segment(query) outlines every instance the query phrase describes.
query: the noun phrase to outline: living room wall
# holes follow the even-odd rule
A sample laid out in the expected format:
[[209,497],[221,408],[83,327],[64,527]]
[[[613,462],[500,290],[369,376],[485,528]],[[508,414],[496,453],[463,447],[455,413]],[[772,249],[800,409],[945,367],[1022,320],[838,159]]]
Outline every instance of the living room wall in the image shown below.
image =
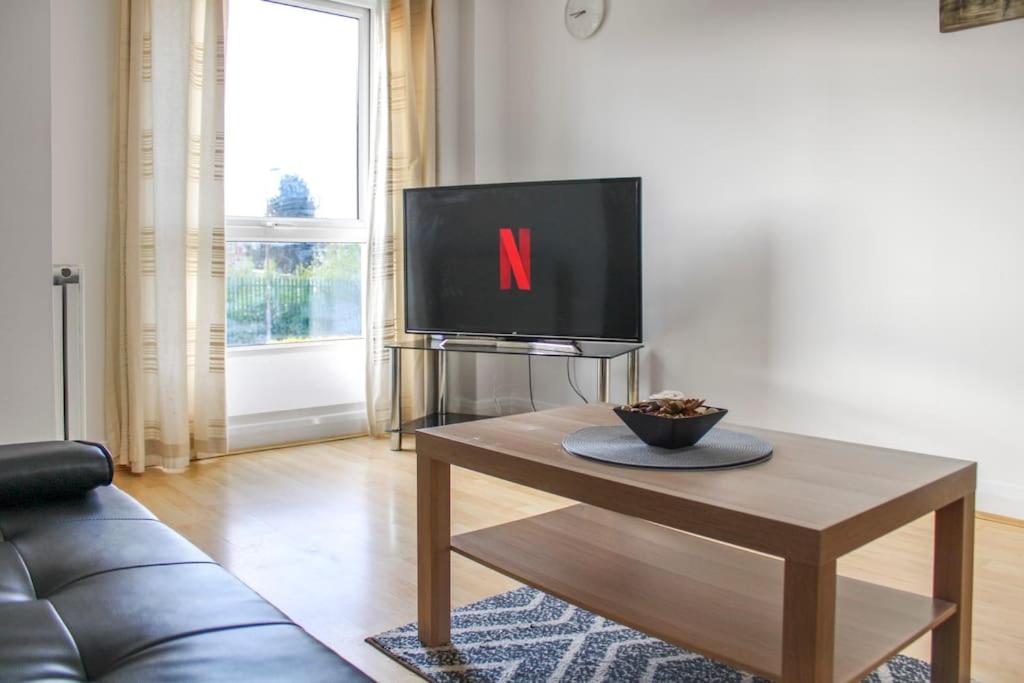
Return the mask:
[[[84,368],[84,392],[77,391],[72,377],[72,437],[102,440],[104,436],[103,393],[105,253],[114,104],[114,67],[117,45],[117,0],[95,0],[86,4],[75,0],[20,0],[0,6],[0,78],[6,98],[0,135],[0,226],[5,240],[0,278],[3,293],[0,380],[7,389],[0,411],[0,442],[51,439],[60,435],[54,340],[59,328],[51,264],[76,264],[82,267],[83,336],[80,359],[77,349],[71,349],[73,372]],[[70,296],[73,316],[79,292],[72,286]]]
[[[439,21],[442,149],[455,144],[448,177],[489,181],[635,175],[644,177],[645,350],[641,358],[642,392],[674,387],[729,408],[734,422],[980,461],[979,509],[1024,518],[1024,450],[1016,433],[1024,403],[1024,268],[1024,81],[1024,20],[944,35],[939,33],[937,0],[776,0],[609,0],[605,24],[591,40],[577,42],[563,29],[563,3],[550,0],[444,0]],[[455,408],[484,410],[528,408],[525,362],[486,358],[459,375]],[[537,406],[578,402],[566,384],[564,361],[534,363]],[[584,390],[594,397],[594,374],[587,361],[577,361]],[[614,400],[623,400],[621,365],[614,376]]]
[[0,387],[0,443],[49,439],[56,433],[52,312],[51,236],[50,85],[50,5],[32,0],[17,0],[0,6],[0,91],[3,95],[3,115],[0,133],[0,233],[4,239],[0,251]]
[[110,179],[113,145],[118,17],[118,3],[114,0],[95,0],[85,3],[74,0],[51,0],[53,11],[51,21],[52,176],[53,264],[79,264],[82,268],[81,290],[83,313],[84,406],[73,406],[71,414],[85,417],[78,437],[101,441],[105,439],[104,408],[106,234],[109,217]]

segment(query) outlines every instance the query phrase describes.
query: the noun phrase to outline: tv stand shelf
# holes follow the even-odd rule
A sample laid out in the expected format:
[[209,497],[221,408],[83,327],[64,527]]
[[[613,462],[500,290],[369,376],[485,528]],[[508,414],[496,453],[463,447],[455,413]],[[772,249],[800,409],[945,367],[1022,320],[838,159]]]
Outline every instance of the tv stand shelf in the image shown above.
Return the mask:
[[[447,412],[447,353],[465,353],[578,358],[598,360],[597,401],[606,403],[611,401],[610,374],[611,360],[626,355],[627,362],[626,393],[628,402],[635,402],[639,397],[638,351],[644,345],[636,343],[576,341],[578,352],[508,346],[459,345],[456,338],[448,338],[448,345],[441,344],[447,340],[429,337],[410,341],[385,344],[390,353],[391,371],[391,420],[390,429],[392,450],[401,450],[403,434],[413,434],[419,429],[490,418],[494,416]],[[436,385],[436,405],[433,413],[411,420],[403,421],[400,398],[402,351],[430,353],[435,357],[434,381]]]
[[414,434],[417,430],[479,420],[488,418],[492,416],[463,413],[455,413],[449,412],[441,414],[434,412],[417,419],[406,421],[401,424],[401,434]]

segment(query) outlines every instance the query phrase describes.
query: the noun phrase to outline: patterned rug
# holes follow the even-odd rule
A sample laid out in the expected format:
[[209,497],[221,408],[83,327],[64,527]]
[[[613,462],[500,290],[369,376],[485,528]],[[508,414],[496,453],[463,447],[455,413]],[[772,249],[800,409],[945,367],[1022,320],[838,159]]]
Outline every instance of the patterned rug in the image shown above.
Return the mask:
[[[427,680],[443,683],[534,683],[539,681],[584,683],[613,682],[700,682],[771,683],[766,680],[668,644],[588,612],[527,586],[452,611],[452,645],[427,649],[419,642],[415,623],[366,639],[369,643]],[[899,654],[863,681],[874,683],[928,683],[931,675],[928,663]]]

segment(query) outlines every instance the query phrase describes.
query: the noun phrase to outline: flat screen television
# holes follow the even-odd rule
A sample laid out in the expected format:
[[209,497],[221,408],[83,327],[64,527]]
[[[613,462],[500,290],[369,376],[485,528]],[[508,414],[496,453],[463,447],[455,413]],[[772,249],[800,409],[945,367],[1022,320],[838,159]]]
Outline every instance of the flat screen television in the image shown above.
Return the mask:
[[515,183],[407,189],[404,194],[405,316],[406,332],[493,337],[529,340],[555,339],[642,342],[641,213],[641,178],[605,179]]

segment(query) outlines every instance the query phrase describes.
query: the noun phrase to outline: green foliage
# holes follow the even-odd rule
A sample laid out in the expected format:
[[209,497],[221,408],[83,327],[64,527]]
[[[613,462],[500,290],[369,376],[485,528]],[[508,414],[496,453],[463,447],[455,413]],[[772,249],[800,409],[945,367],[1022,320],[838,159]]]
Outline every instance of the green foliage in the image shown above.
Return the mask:
[[361,276],[361,250],[355,245],[344,245],[339,248],[323,249],[317,251],[313,256],[311,262],[300,271],[304,274],[313,277],[358,281]]

